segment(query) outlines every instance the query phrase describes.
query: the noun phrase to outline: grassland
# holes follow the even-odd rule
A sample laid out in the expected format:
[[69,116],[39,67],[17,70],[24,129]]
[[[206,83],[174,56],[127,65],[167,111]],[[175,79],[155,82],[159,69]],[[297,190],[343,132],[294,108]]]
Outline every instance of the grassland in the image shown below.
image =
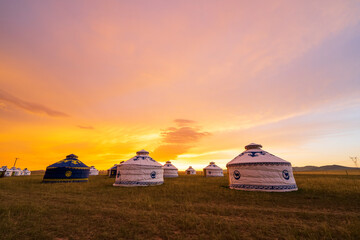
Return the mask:
[[300,191],[287,193],[270,193],[235,191],[227,188],[227,178],[206,178],[199,176],[181,176],[175,179],[166,179],[165,185],[150,187],[126,188],[112,187],[114,180],[104,176],[93,176],[88,183],[66,184],[41,184],[42,176],[18,177],[4,178],[0,179],[0,239],[7,239],[360,239],[360,175],[304,175],[300,174],[295,176]]

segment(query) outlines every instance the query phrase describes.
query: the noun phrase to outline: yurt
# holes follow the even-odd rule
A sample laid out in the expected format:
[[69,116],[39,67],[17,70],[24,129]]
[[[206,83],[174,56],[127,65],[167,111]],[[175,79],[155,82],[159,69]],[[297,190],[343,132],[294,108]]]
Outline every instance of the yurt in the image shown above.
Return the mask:
[[99,171],[93,166],[90,167],[90,171],[89,175],[99,175]]
[[31,171],[26,168],[23,170],[24,176],[30,176],[31,175]]
[[273,155],[261,149],[263,147],[259,144],[252,143],[244,147],[245,151],[240,154],[227,164],[230,186],[229,184],[230,189],[253,191],[282,192],[295,191],[298,189],[294,178],[291,163]]
[[70,153],[66,158],[47,167],[43,180],[43,182],[47,183],[66,182],[88,182],[89,171],[89,167],[80,161],[76,155]]
[[20,169],[22,168],[17,168],[20,173],[20,176],[23,176],[24,174],[23,170]]
[[159,163],[149,156],[149,151],[142,150],[137,152],[137,155],[130,159],[122,163],[117,166],[117,173],[115,182],[112,186],[122,186],[126,187],[139,186],[162,185],[164,181],[163,176],[163,166]]
[[4,177],[6,172],[6,169],[4,167],[6,166],[4,166],[0,168],[0,178]]
[[214,163],[216,162],[210,162],[210,164],[206,167],[203,169],[204,175],[206,177],[222,177],[224,176],[223,171],[223,169],[219,167]]
[[178,169],[170,162],[172,161],[167,161],[163,167],[164,172],[163,174],[164,178],[169,178],[178,177]]
[[108,170],[108,176],[111,178],[115,178],[116,177],[117,169],[117,165],[119,164],[114,164],[114,166],[109,169]]
[[188,170],[187,168],[185,172],[187,175],[196,175],[196,170],[191,167],[193,166],[189,166]]
[[12,170],[8,168],[6,167],[8,166],[3,166],[2,168],[4,172],[4,177],[8,177],[12,176]]
[[15,176],[20,176],[21,174],[21,170],[17,169],[19,168],[13,167],[11,168],[12,172],[12,175]]

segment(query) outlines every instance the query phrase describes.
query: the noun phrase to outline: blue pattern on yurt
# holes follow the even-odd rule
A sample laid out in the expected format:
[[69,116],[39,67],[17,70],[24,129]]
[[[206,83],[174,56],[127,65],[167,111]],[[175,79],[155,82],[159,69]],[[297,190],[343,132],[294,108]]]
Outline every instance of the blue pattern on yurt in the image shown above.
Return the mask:
[[88,177],[90,172],[90,168],[79,160],[77,156],[73,154],[69,154],[66,158],[47,167],[43,180],[43,182],[49,183],[62,182],[88,182]]

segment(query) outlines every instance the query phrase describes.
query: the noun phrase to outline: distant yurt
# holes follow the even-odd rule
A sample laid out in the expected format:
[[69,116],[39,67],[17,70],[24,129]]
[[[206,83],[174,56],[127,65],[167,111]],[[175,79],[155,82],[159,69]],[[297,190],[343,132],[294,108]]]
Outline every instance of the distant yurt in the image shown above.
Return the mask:
[[164,178],[169,178],[178,177],[178,169],[170,162],[172,161],[167,161],[163,167],[164,172],[163,174]]
[[20,169],[22,168],[16,168],[19,170],[20,174],[20,176],[23,176],[24,174],[23,170]]
[[117,166],[117,173],[115,182],[112,186],[122,186],[126,187],[139,186],[143,186],[158,185],[163,184],[164,180],[163,175],[163,166],[159,163],[149,156],[149,151],[142,150],[137,152],[137,155],[130,159],[122,163]]
[[8,166],[2,166],[2,171],[4,171],[4,177],[8,177],[12,176],[12,170],[8,168],[6,167]]
[[196,170],[191,167],[193,166],[189,166],[188,170],[187,168],[185,172],[187,175],[196,175]]
[[216,162],[210,162],[210,164],[206,167],[203,169],[204,175],[206,177],[222,177],[224,176],[223,171],[223,169],[219,167],[214,163]]
[[114,166],[109,169],[108,170],[108,176],[111,178],[115,178],[116,177],[117,169],[117,165],[119,164],[114,164]]
[[99,171],[93,166],[90,167],[90,171],[89,175],[99,175]]
[[3,168],[6,166],[4,166],[0,168],[0,178],[4,177],[5,175],[6,169]]
[[19,170],[18,168],[14,167],[11,168],[12,172],[12,175],[15,176],[21,176],[21,169]]
[[24,176],[30,176],[31,175],[31,171],[26,168],[23,170]]
[[244,147],[247,149],[227,164],[230,186],[229,184],[230,189],[253,191],[282,192],[295,191],[298,189],[294,178],[291,163],[273,155],[261,149],[263,147],[259,144],[252,143]]
[[66,182],[88,182],[89,170],[90,168],[79,160],[77,156],[73,154],[69,154],[66,158],[47,167],[43,180],[43,182],[47,183]]

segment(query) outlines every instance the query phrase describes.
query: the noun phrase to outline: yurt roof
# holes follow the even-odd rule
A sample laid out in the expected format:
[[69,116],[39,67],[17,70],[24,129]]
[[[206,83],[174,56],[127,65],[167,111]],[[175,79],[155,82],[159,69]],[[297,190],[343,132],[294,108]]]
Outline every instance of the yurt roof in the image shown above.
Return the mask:
[[170,162],[172,161],[167,161],[164,165],[163,167],[164,169],[173,170],[179,170]]
[[252,143],[245,146],[246,150],[232,160],[227,164],[227,166],[234,165],[246,165],[251,164],[261,165],[261,163],[265,163],[270,164],[272,163],[277,164],[281,163],[282,164],[291,165],[290,163],[280,158],[261,149],[263,145]]
[[137,155],[126,161],[120,164],[123,165],[138,165],[147,166],[162,167],[162,165],[149,156],[149,152],[144,150],[142,150],[137,152]]
[[190,170],[194,170],[194,171],[196,170],[191,167],[193,166],[189,166],[189,167],[186,171]]
[[223,170],[223,169],[216,165],[215,162],[210,162],[210,163],[206,168],[205,166],[204,170],[210,169],[209,170],[211,169],[212,170]]
[[19,170],[15,167],[12,167],[11,170]]
[[66,158],[47,167],[50,168],[66,167],[77,168],[89,168],[89,167],[79,160],[77,156],[73,154],[69,154],[71,155],[66,156]]
[[112,170],[117,169],[117,165],[119,164],[113,164],[115,165],[108,170]]

